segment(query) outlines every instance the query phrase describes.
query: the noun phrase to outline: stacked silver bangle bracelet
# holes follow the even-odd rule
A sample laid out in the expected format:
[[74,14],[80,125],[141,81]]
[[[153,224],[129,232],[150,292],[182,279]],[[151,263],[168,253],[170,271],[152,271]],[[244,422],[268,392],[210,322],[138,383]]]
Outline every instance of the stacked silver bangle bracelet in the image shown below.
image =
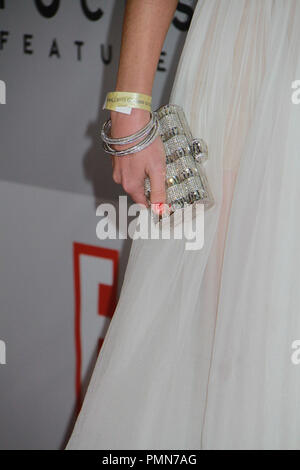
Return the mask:
[[[110,154],[118,157],[127,155],[141,151],[152,143],[159,133],[159,125],[157,117],[155,111],[150,111],[150,119],[146,126],[134,133],[128,136],[117,138],[113,138],[110,136],[111,124],[111,118],[105,121],[101,129],[102,144],[105,151]],[[144,138],[140,142],[126,149],[122,150],[116,150],[110,146],[112,145],[121,145],[133,143],[142,138]]]

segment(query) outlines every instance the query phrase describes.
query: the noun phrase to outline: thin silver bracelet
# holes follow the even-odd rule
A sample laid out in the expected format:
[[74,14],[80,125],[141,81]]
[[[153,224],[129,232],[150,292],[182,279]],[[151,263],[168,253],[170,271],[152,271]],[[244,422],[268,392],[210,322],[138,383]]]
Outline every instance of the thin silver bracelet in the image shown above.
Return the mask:
[[150,113],[150,119],[146,126],[134,133],[128,136],[117,138],[113,138],[109,136],[110,132],[112,123],[110,118],[104,122],[101,131],[101,136],[102,140],[108,144],[123,144],[132,143],[148,134],[151,130],[153,126],[156,116],[152,110]]
[[[120,157],[134,153],[136,153],[142,150],[147,147],[152,143],[159,133],[159,125],[158,120],[155,114],[154,115],[154,124],[144,139],[140,142],[135,145],[124,150],[116,150],[112,148],[109,144],[104,141],[102,142],[104,150],[108,153],[112,155]],[[133,137],[136,134],[132,134]]]

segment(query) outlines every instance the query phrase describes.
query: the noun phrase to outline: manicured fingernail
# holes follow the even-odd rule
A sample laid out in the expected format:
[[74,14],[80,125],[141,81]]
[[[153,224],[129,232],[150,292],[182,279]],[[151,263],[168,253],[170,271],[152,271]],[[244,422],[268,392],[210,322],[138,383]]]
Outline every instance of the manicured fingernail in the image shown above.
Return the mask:
[[156,214],[160,215],[164,215],[168,213],[169,213],[170,209],[170,205],[165,203],[151,203],[151,210]]

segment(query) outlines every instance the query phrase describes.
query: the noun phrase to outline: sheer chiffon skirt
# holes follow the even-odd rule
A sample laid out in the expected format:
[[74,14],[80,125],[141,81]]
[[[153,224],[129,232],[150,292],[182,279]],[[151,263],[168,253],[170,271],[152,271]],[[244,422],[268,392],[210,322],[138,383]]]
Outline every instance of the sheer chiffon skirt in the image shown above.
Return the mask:
[[300,337],[300,290],[298,285],[300,261],[298,242],[300,235],[299,209],[300,191],[299,178],[300,168],[299,149],[300,107],[292,102],[292,83],[300,77],[300,0],[198,0],[176,74],[170,101],[183,106],[194,135],[205,138],[210,148],[206,170],[216,201],[215,206],[205,212],[205,244],[200,251],[186,251],[184,240],[137,240],[133,242],[120,298],[101,350],[86,396],[67,449],[233,449],[300,448],[300,368],[291,361],[292,343]]

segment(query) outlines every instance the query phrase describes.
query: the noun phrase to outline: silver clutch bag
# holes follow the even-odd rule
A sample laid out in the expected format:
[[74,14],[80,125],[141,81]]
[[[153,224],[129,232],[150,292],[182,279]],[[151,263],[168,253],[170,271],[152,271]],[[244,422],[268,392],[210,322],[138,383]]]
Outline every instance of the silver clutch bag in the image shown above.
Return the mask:
[[[213,195],[209,186],[203,163],[208,157],[208,149],[206,144],[203,139],[193,137],[183,109],[181,106],[174,104],[167,104],[162,106],[155,111],[158,121],[159,128],[158,131],[162,139],[164,145],[166,156],[166,201],[169,207],[169,210],[166,216],[169,216],[177,210],[182,209],[186,206],[197,203],[202,203],[207,208],[211,207],[214,203]],[[147,177],[144,184],[145,196],[150,204],[150,199],[151,187],[149,178]]]

